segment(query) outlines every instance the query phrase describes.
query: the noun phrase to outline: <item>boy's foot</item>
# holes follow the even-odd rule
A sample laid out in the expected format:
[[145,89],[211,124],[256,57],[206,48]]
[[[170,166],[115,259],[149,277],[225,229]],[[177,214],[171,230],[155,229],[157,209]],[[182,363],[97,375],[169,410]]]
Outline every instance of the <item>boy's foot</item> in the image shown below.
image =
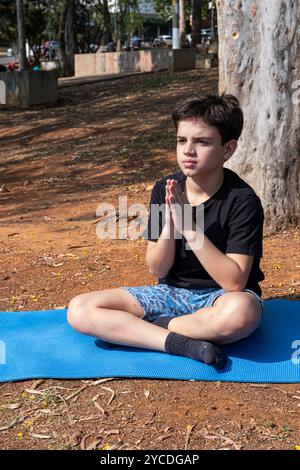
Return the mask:
[[183,356],[191,358],[212,366],[217,369],[221,369],[225,366],[227,358],[221,349],[213,343],[205,341],[192,339],[182,335],[175,333],[171,332],[166,339],[165,346],[166,352],[170,354]]

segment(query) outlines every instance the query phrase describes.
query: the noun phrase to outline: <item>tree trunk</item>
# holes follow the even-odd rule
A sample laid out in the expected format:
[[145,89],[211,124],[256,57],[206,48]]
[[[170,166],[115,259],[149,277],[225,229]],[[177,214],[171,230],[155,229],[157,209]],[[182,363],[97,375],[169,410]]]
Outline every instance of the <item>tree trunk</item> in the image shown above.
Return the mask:
[[116,20],[116,32],[115,30],[116,38],[115,36],[116,50],[117,52],[121,52],[122,51],[121,36],[122,17],[121,13],[117,13]]
[[67,64],[66,49],[65,40],[65,28],[68,5],[69,0],[65,0],[62,8],[60,17],[59,34],[59,48],[62,64],[63,75],[65,75],[67,72],[68,65]]
[[60,41],[60,51],[63,71],[63,75],[66,76],[74,75],[74,55],[76,51],[76,45],[74,31],[74,0],[65,0],[61,12],[59,33]]
[[192,35],[191,33],[192,41],[192,47],[194,47],[201,42],[201,0],[192,0]]
[[77,47],[74,30],[74,18],[75,14],[74,9],[74,0],[70,0],[69,3],[66,16],[65,31],[65,43],[66,51],[67,65],[67,69],[68,75],[74,75],[74,56],[76,52]]
[[28,66],[26,54],[26,41],[25,30],[24,13],[23,0],[17,0],[16,3],[17,18],[18,32],[18,38],[19,60],[19,71],[23,71],[23,70],[27,69]]
[[270,234],[280,229],[286,228],[288,224],[299,223],[300,209],[299,189],[300,185],[300,95],[299,90],[300,52],[300,4],[293,0],[274,0],[270,2],[253,2],[253,0],[238,0],[230,2],[217,0],[219,44],[219,93],[231,93],[239,98],[244,114],[245,124],[236,152],[226,165],[235,171],[253,187],[261,199],[265,213],[265,234]]
[[183,48],[185,44],[185,1],[183,0],[179,0],[179,25],[180,43],[180,47]]
[[103,43],[103,44],[107,44],[107,43],[112,41],[111,21],[110,13],[107,0],[103,0],[103,5],[102,10],[104,26]]

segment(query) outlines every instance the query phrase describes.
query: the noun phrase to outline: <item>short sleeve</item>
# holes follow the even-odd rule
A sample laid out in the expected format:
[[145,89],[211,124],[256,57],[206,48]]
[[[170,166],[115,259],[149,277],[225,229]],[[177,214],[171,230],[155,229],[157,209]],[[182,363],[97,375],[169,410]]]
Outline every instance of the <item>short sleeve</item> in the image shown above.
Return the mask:
[[148,222],[146,231],[145,236],[146,239],[152,241],[157,241],[161,235],[163,224],[163,215],[165,200],[165,188],[163,184],[156,183],[152,190],[150,201]]
[[233,253],[258,256],[258,258],[262,256],[263,225],[264,217],[263,208],[260,200],[256,195],[251,195],[241,201],[237,202],[230,215],[228,222],[228,229],[226,245],[226,253]]

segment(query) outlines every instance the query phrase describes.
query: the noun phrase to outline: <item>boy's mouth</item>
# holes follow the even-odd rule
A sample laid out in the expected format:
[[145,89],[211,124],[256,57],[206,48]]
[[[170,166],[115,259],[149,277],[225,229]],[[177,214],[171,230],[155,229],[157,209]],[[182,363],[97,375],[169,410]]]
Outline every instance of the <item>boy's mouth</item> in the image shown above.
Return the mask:
[[184,160],[183,163],[183,165],[187,167],[191,167],[195,166],[197,162],[196,161],[188,160]]

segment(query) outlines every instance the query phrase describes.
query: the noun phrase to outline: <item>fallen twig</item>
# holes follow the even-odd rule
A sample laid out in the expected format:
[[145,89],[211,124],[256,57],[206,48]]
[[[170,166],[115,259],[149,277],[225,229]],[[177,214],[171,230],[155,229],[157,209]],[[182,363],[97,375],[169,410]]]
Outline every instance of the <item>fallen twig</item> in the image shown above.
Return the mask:
[[236,450],[240,450],[242,446],[235,443],[234,441],[227,437],[220,434],[214,433],[210,435],[209,435],[204,432],[200,432],[200,434],[203,438],[208,439],[219,439],[225,441],[225,443],[231,444],[234,448]]
[[109,406],[115,397],[115,393],[113,389],[107,387],[101,386],[101,388],[110,392],[111,394],[111,396],[107,404],[107,406]]
[[23,422],[26,418],[26,416],[21,416],[16,418],[8,425],[4,426],[0,428],[0,432],[1,431],[7,430]]

